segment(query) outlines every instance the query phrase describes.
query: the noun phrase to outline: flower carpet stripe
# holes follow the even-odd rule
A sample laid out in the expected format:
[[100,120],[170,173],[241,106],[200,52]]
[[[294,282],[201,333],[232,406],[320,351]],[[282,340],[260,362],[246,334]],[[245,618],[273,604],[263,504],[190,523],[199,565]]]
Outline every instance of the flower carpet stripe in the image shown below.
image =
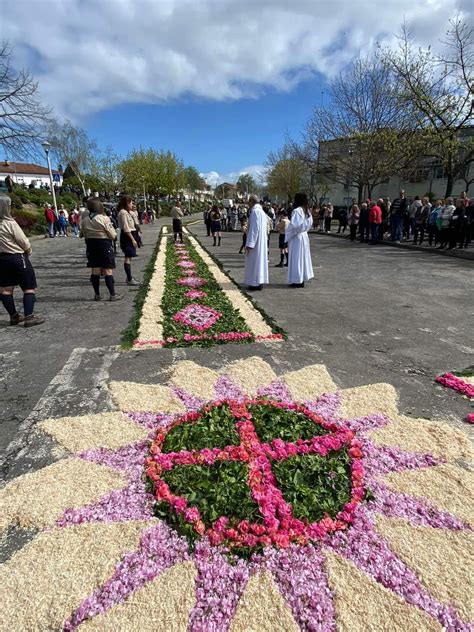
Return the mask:
[[138,335],[133,344],[134,349],[196,345],[205,346],[216,344],[279,340],[284,336],[266,323],[264,318],[243,295],[235,284],[223,273],[197,241],[186,232],[185,243],[170,243],[163,231],[160,240],[160,245],[147,295],[143,305]]
[[[2,525],[22,525],[39,530],[32,540],[0,567],[0,630],[58,630],[231,632],[266,631],[338,632],[376,630],[472,632],[472,603],[473,479],[467,467],[470,447],[464,433],[440,422],[407,419],[398,412],[396,391],[384,383],[322,393],[318,383],[323,369],[278,376],[261,358],[251,358],[214,371],[187,361],[174,365],[168,385],[114,384],[111,390],[119,411],[109,418],[98,415],[50,420],[41,429],[55,438],[65,451],[60,462],[12,481],[0,493]],[[260,375],[254,383],[245,376]],[[295,392],[306,399],[295,401]]]

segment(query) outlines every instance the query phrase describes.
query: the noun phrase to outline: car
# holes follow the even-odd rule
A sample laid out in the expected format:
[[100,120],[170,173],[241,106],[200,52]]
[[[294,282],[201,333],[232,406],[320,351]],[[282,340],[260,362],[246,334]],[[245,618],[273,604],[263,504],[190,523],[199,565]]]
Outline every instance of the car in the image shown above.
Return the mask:
[[0,181],[0,195],[8,195],[8,188],[4,181]]

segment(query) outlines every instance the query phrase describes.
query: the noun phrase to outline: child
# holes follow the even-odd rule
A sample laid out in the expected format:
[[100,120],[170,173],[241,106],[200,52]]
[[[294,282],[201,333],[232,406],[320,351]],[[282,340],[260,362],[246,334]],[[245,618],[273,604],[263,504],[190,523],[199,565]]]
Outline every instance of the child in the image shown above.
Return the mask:
[[[280,262],[274,267],[288,267],[288,249],[287,244],[285,241],[285,236],[286,230],[290,222],[287,215],[287,212],[283,210],[279,213],[278,217],[277,228],[279,236]],[[286,263],[283,262],[286,257]]]
[[61,210],[59,214],[59,219],[58,217],[59,225],[59,232],[60,236],[68,237],[68,230],[67,232],[68,220],[66,214],[64,210]]
[[246,242],[248,227],[248,219],[246,215],[243,215],[241,219],[242,239],[242,244],[238,254],[242,254],[244,251],[246,246]]

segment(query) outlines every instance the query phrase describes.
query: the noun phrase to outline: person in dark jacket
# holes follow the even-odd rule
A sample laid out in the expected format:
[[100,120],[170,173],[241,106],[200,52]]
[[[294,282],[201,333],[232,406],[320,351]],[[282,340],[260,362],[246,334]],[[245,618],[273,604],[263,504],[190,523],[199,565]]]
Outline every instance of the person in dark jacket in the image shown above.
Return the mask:
[[360,208],[359,221],[359,227],[360,243],[367,242],[369,241],[369,211],[367,203],[362,203]]
[[456,207],[451,217],[450,224],[450,237],[448,249],[454,249],[459,242],[460,246],[464,240],[464,229],[466,217],[466,211],[464,201],[460,198],[456,200]]
[[400,242],[402,237],[402,231],[404,219],[408,212],[408,201],[405,196],[405,191],[403,190],[399,192],[399,197],[392,202],[391,209],[391,241]]

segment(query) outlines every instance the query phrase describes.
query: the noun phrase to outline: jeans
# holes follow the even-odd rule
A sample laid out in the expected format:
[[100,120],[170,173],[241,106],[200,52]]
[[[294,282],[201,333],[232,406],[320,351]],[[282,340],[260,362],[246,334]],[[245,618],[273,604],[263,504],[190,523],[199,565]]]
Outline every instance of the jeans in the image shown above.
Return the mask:
[[369,224],[370,228],[371,240],[372,244],[376,244],[378,242],[379,238],[379,224],[373,222]]
[[350,240],[355,242],[357,230],[357,224],[352,225],[351,223],[350,228]]
[[54,229],[54,222],[47,222],[47,228],[49,237],[53,238],[55,234]]
[[79,232],[78,225],[76,224],[72,224],[72,227],[73,233],[76,237],[77,236]]
[[398,215],[394,215],[391,219],[391,241],[400,241],[402,236],[403,217]]

